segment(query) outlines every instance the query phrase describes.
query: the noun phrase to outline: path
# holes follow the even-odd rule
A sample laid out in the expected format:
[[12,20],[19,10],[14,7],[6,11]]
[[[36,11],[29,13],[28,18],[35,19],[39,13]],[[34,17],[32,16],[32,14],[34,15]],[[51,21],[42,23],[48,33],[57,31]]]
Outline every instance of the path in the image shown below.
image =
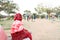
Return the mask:
[[[34,40],[60,40],[60,22],[52,22],[48,20],[44,19],[39,19],[35,20],[35,22],[30,21],[28,22],[25,20],[23,20],[24,25],[26,29],[27,29],[32,33],[33,39]],[[10,33],[8,32],[7,30],[8,34]]]

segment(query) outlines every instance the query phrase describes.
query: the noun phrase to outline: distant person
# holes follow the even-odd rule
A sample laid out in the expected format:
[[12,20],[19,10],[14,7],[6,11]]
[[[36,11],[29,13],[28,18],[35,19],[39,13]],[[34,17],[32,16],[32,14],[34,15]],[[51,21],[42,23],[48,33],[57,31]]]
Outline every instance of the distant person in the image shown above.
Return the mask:
[[46,19],[48,19],[48,15],[46,15]]
[[32,17],[32,21],[35,21],[36,17],[37,18],[36,14],[33,14]]
[[55,15],[52,15],[52,21],[55,21]]
[[23,17],[26,21],[26,14],[23,14]]
[[0,26],[0,40],[7,40],[7,36],[4,31],[1,25]]
[[23,26],[22,19],[22,15],[19,13],[17,13],[14,17],[14,21],[11,28],[11,32],[12,40],[32,40],[32,36],[30,32],[27,31],[29,30],[26,30]]
[[27,21],[28,21],[32,18],[31,17],[29,14],[27,17]]
[[31,15],[31,19],[33,22],[33,15]]
[[29,17],[30,18],[28,14],[27,16],[27,21],[29,21]]

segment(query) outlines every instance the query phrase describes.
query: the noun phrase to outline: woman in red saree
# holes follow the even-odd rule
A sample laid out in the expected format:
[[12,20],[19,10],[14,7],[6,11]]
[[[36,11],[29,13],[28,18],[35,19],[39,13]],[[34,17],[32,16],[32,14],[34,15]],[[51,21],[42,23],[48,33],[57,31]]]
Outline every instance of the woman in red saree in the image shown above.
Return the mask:
[[22,15],[19,13],[17,13],[14,17],[14,21],[11,28],[11,32],[12,40],[32,40],[32,36],[30,32],[27,31],[29,30],[26,30],[23,26],[22,19]]

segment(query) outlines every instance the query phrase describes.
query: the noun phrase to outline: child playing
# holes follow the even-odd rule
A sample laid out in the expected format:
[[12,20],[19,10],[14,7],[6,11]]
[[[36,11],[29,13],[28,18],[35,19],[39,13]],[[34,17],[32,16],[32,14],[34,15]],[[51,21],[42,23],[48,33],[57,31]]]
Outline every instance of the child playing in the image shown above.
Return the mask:
[[32,40],[32,36],[30,32],[27,31],[29,30],[26,30],[23,26],[22,19],[22,15],[19,13],[17,13],[14,17],[14,21],[11,28],[11,32],[12,40]]

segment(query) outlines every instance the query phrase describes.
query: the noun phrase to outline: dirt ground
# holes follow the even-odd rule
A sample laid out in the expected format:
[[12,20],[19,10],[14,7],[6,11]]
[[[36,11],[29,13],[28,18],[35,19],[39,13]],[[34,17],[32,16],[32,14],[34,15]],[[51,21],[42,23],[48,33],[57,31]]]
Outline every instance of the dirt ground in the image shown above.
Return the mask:
[[[43,19],[37,19],[34,21],[29,21],[23,20],[24,25],[23,26],[28,30],[31,32],[33,40],[60,40],[60,21],[54,21],[52,22],[51,20]],[[5,32],[8,34],[6,35],[10,35],[10,30],[9,30]]]

